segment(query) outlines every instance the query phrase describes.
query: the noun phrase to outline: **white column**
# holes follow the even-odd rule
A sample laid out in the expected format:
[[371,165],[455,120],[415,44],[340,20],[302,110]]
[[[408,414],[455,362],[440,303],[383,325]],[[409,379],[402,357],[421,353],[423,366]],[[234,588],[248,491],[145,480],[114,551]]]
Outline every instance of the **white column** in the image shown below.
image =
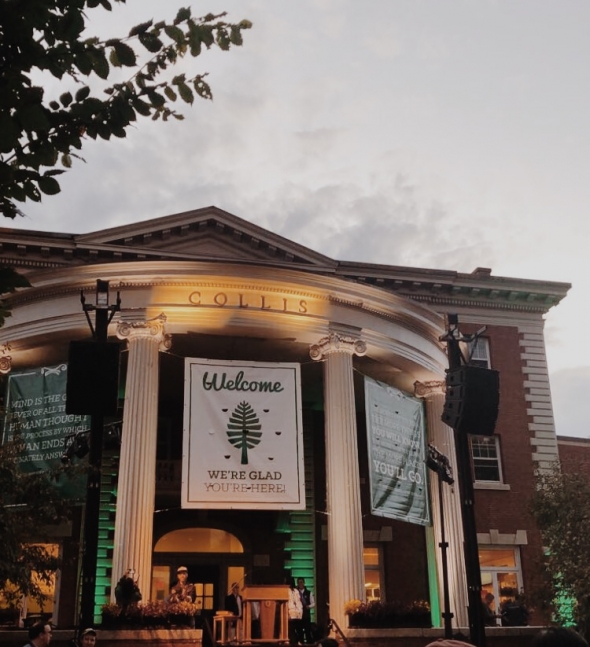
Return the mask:
[[366,351],[366,344],[358,339],[332,334],[310,348],[311,358],[317,360],[324,359],[324,393],[328,539],[328,558],[330,615],[342,629],[347,626],[344,605],[350,599],[365,599],[363,555],[363,538],[356,419],[353,379],[353,355],[363,355]]
[[[445,537],[449,546],[447,552],[450,603],[454,627],[469,627],[467,611],[468,601],[463,546],[464,540],[461,511],[461,502],[459,489],[454,434],[453,430],[442,422],[441,415],[443,411],[445,387],[444,380],[423,383],[415,382],[415,394],[425,399],[428,442],[434,446],[449,459],[455,481],[453,486],[443,483],[443,509],[445,525]],[[433,474],[430,480],[431,486],[431,504],[437,561],[437,570],[441,611],[443,611],[443,579],[440,546],[441,536],[441,522],[439,506],[438,478]]]
[[151,573],[157,434],[157,415],[159,368],[159,351],[171,347],[171,337],[164,332],[165,314],[152,320],[137,322],[119,322],[117,329],[117,337],[128,340],[129,353],[124,408],[115,523],[112,581],[113,597],[116,582],[129,569],[133,569],[144,600],[150,599]]

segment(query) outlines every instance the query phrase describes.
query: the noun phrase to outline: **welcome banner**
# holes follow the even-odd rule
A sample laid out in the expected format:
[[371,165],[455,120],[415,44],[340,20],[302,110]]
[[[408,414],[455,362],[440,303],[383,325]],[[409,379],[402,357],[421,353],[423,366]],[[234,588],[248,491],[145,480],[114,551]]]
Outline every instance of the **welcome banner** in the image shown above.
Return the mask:
[[429,502],[425,456],[425,436],[423,406],[420,400],[408,396],[399,390],[366,377],[365,382],[365,398],[372,514],[423,525],[430,525]]
[[[55,366],[43,367],[8,375],[6,407],[3,436],[3,444],[16,439],[20,444],[20,449],[17,459],[20,469],[27,472],[40,471],[49,471],[59,466],[70,437],[79,432],[84,432],[90,430],[90,419],[86,416],[71,415],[65,413],[66,394],[67,364],[62,364]],[[79,475],[73,478],[62,477],[57,484],[64,495],[77,498],[84,489],[85,478]]]
[[302,438],[300,364],[226,361],[187,358],[185,362],[185,403],[182,476],[182,508],[288,509],[305,509],[303,443]]

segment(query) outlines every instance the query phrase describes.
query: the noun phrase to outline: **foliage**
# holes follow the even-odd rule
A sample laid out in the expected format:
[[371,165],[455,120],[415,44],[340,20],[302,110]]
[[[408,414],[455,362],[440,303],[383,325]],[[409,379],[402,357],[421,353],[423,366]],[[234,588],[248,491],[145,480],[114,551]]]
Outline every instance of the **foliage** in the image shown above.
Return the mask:
[[[586,476],[576,473],[566,474],[561,472],[557,463],[553,470],[539,475],[539,486],[531,502],[531,512],[541,533],[546,553],[543,565],[546,587],[545,592],[554,602],[555,621],[565,624],[571,611],[574,621],[583,634],[589,635],[590,631],[590,561],[587,557],[590,553],[590,482]],[[559,602],[565,598],[576,601],[571,610]]]
[[255,411],[248,402],[244,401],[238,404],[231,415],[227,428],[227,433],[229,441],[235,446],[241,449],[241,464],[248,464],[248,457],[247,450],[253,448],[260,442],[261,432],[261,425]]
[[[112,11],[111,0],[4,0],[0,14],[0,211],[10,218],[22,213],[14,202],[41,201],[42,194],[52,195],[61,191],[57,177],[70,167],[85,139],[125,137],[127,129],[139,116],[166,120],[170,117],[182,120],[182,115],[171,105],[178,100],[192,105],[195,96],[211,100],[212,93],[203,73],[188,77],[185,72],[166,79],[163,74],[187,53],[194,57],[215,45],[223,51],[242,44],[242,31],[252,26],[247,19],[235,24],[224,21],[225,13],[194,18],[190,8],[181,8],[172,22],[148,20],[132,28],[126,36],[104,40],[84,34],[88,13],[100,7]],[[127,68],[131,75],[119,82],[107,83],[115,75],[112,68]],[[52,168],[60,163],[63,168]]]
[[172,625],[179,625],[192,626],[194,617],[199,609],[196,604],[187,601],[175,602],[160,600],[162,601],[151,601],[136,604],[132,609],[125,609],[119,604],[107,604],[102,607],[102,616],[103,626],[115,628],[127,625],[143,625],[151,627],[168,627]]
[[39,541],[45,530],[67,519],[69,510],[67,502],[62,498],[51,479],[47,478],[47,474],[39,472],[24,472],[19,469],[17,459],[19,450],[18,441],[0,446],[0,590],[10,591],[11,598],[15,600],[23,595],[29,596],[43,603],[43,585],[49,584],[59,564],[58,559],[42,544],[29,543],[34,536],[35,541]]
[[424,600],[417,600],[407,604],[398,601],[386,602],[379,600],[372,600],[366,603],[356,599],[346,602],[344,608],[345,612],[349,617],[350,627],[419,627],[430,626],[431,617],[429,603]]

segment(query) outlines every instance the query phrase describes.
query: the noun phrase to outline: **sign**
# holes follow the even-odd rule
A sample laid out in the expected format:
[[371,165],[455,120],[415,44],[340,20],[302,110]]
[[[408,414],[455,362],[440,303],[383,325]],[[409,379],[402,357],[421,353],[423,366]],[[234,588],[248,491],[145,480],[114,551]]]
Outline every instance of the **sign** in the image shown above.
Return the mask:
[[[66,413],[66,396],[67,364],[61,364],[57,366],[38,368],[18,373],[11,373],[8,377],[5,417],[3,435],[3,444],[16,440],[22,445],[17,458],[17,463],[24,472],[49,471],[61,466],[61,458],[64,453],[70,438],[76,433],[90,430],[90,418]],[[63,477],[56,483],[65,496],[79,497],[80,491],[85,492],[82,476],[71,479]]]
[[365,394],[367,433],[372,514],[422,525],[430,525],[430,515],[427,478],[424,417],[422,401],[407,395],[395,388],[365,377]]
[[226,361],[186,358],[185,363],[185,403],[182,475],[182,508],[252,509],[305,509],[300,370],[299,364]]

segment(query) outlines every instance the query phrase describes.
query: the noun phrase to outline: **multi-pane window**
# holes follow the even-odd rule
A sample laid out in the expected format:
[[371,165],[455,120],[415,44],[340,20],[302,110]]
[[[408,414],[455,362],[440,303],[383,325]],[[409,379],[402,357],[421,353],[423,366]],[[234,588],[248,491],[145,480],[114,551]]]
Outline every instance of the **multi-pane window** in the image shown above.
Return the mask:
[[470,436],[470,443],[474,480],[475,482],[502,482],[502,476],[499,447],[499,440],[497,436]]
[[467,345],[467,355],[469,359],[469,364],[475,366],[482,368],[491,368],[489,348],[489,341],[485,338],[478,338]]
[[363,549],[363,556],[365,583],[366,601],[377,600],[379,599],[384,600],[384,593],[382,587],[382,563],[381,548],[375,545],[371,546],[365,545]]
[[482,587],[482,594],[491,593],[494,597],[491,608],[498,615],[503,604],[515,599],[516,595],[522,592],[523,582],[520,561],[520,551],[511,547],[487,547],[479,546],[479,553]]

